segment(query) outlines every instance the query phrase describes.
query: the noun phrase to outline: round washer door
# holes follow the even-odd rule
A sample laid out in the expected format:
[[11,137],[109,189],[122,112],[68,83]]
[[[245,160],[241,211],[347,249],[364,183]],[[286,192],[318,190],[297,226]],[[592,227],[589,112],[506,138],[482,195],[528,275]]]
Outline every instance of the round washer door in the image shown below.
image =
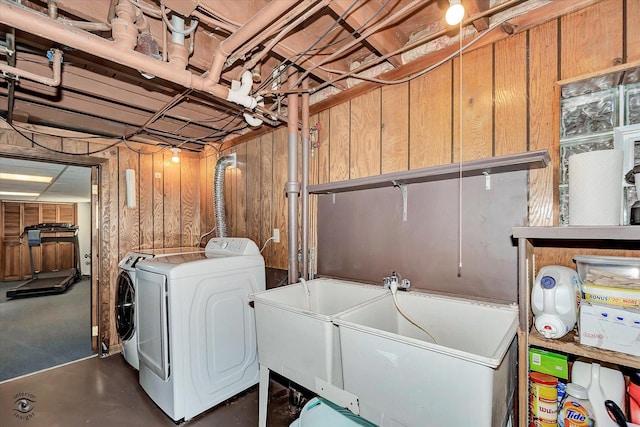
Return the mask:
[[119,337],[123,340],[129,340],[135,331],[135,291],[133,282],[128,272],[124,271],[118,275],[118,284],[116,302],[116,327]]

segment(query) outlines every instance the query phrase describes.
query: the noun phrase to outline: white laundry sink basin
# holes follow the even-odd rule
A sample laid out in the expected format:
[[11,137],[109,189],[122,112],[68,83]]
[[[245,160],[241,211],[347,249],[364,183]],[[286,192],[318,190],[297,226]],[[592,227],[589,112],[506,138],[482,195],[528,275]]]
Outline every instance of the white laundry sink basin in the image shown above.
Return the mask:
[[331,322],[333,316],[371,299],[383,297],[390,292],[382,287],[332,279],[314,279],[306,282],[309,290],[309,296],[301,283],[299,283],[252,294],[255,309],[259,360],[260,364],[311,390],[316,392],[316,378],[342,389],[342,375],[338,327]]
[[516,367],[515,337],[518,313],[517,306],[482,303],[465,299],[441,296],[412,291],[397,293],[399,306],[404,312],[432,335],[433,339],[408,321],[398,312],[390,295],[354,308],[334,317],[333,322],[339,326],[342,356],[343,388],[358,397],[362,417],[382,427],[393,426],[504,426],[512,406]]

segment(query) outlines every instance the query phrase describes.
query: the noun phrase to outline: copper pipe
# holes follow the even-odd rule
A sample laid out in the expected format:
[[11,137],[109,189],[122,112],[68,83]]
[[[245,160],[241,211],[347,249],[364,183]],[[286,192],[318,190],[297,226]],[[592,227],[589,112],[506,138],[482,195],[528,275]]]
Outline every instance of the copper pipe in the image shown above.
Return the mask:
[[44,77],[37,74],[19,69],[9,65],[0,63],[0,70],[20,77],[29,80],[35,81],[42,84],[54,87],[60,86],[61,80],[61,75],[62,53],[59,49],[54,49],[53,66],[53,77],[51,78]]
[[245,24],[239,28],[230,36],[219,44],[206,78],[213,83],[218,83],[220,77],[228,56],[274,21],[274,20],[297,4],[300,0],[278,0],[268,4],[255,15]]
[[144,54],[135,51],[118,49],[116,43],[78,29],[68,27],[26,7],[0,0],[0,22],[11,27],[48,39],[134,69],[145,72],[188,88],[206,92],[220,98],[226,99],[229,93],[229,89],[221,85],[209,81],[186,70],[178,70],[169,64],[152,58]]

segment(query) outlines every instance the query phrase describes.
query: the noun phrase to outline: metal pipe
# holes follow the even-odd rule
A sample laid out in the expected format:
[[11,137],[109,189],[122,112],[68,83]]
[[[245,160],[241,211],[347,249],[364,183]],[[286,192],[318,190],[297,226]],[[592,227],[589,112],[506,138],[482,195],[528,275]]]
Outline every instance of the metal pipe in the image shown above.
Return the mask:
[[246,24],[239,28],[231,35],[219,44],[211,64],[207,78],[210,81],[217,83],[219,80],[226,61],[228,56],[238,48],[264,29],[274,20],[287,11],[299,2],[299,0],[280,0],[270,2],[247,22]]
[[[308,210],[309,198],[308,188],[309,180],[309,141],[310,137],[309,120],[309,104],[310,96],[308,92],[303,92],[301,99],[302,103],[301,108],[301,115],[302,127],[301,131],[302,137],[302,187],[301,228],[302,236],[301,240],[302,262],[302,277],[305,279],[312,279],[309,276],[309,251],[308,247],[309,223],[309,214]],[[308,79],[304,79],[302,83],[302,89],[308,90],[309,83]]]
[[58,17],[58,11],[57,7],[56,0],[47,0],[47,2],[48,14],[51,19],[57,19]]
[[89,31],[98,31],[107,32],[112,30],[111,24],[104,22],[98,22],[78,21],[70,20],[62,18],[58,18],[57,21],[63,24],[77,28]]
[[62,53],[59,49],[54,49],[53,62],[53,77],[51,78],[41,76],[37,74],[16,68],[7,64],[0,63],[0,71],[6,72],[20,77],[29,80],[35,81],[42,84],[54,87],[60,86],[61,80]]
[[[8,49],[6,53],[7,57],[7,61],[9,66],[15,67],[16,63],[16,52],[15,33],[15,29],[11,28],[6,34],[5,36],[8,47]],[[13,114],[15,103],[15,95],[16,81],[13,79],[8,79],[7,106],[7,122],[12,125],[13,119]]]
[[[170,64],[157,60],[137,51],[119,49],[115,41],[111,41],[81,30],[69,27],[50,19],[46,16],[31,9],[5,0],[0,0],[0,21],[4,24],[94,55],[102,58],[155,76],[185,87],[205,92],[226,100],[231,90],[210,80],[193,74],[189,71],[178,69]],[[253,97],[248,96],[241,105],[253,109],[257,103]]]
[[[168,58],[167,53],[167,48],[168,44],[167,39],[168,39],[167,34],[167,30],[168,28],[165,21],[163,19],[162,22],[162,61],[166,63]],[[165,8],[164,4],[162,2],[161,5],[161,9],[163,14],[164,14]]]
[[[288,98],[288,180],[285,186],[285,190],[288,200],[288,276],[290,284],[298,282],[298,199],[300,192],[300,184],[297,180],[298,176],[297,151],[298,139],[298,94],[290,94]],[[288,71],[289,84],[292,85],[295,83],[297,71],[292,66]]]

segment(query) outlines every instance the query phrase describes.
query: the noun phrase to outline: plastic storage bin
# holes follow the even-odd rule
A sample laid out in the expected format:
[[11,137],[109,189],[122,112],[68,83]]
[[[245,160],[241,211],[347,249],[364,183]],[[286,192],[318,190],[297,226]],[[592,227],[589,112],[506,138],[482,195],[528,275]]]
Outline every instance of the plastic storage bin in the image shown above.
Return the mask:
[[289,427],[376,427],[375,425],[355,415],[349,411],[338,406],[324,399],[316,397],[310,400],[303,408],[298,419],[291,423]]
[[596,256],[577,255],[573,257],[577,267],[577,272],[583,284],[585,283],[599,286],[620,287],[631,285],[640,286],[640,258],[630,257]]
[[397,296],[401,309],[432,334],[438,344],[399,314],[390,296],[360,306],[334,317],[334,323],[339,325],[343,367],[344,389],[358,396],[361,417],[383,427],[414,426],[504,426],[508,418],[513,395],[517,353],[515,339],[518,311],[516,306],[483,303],[465,299],[439,296],[416,292],[399,292]]

